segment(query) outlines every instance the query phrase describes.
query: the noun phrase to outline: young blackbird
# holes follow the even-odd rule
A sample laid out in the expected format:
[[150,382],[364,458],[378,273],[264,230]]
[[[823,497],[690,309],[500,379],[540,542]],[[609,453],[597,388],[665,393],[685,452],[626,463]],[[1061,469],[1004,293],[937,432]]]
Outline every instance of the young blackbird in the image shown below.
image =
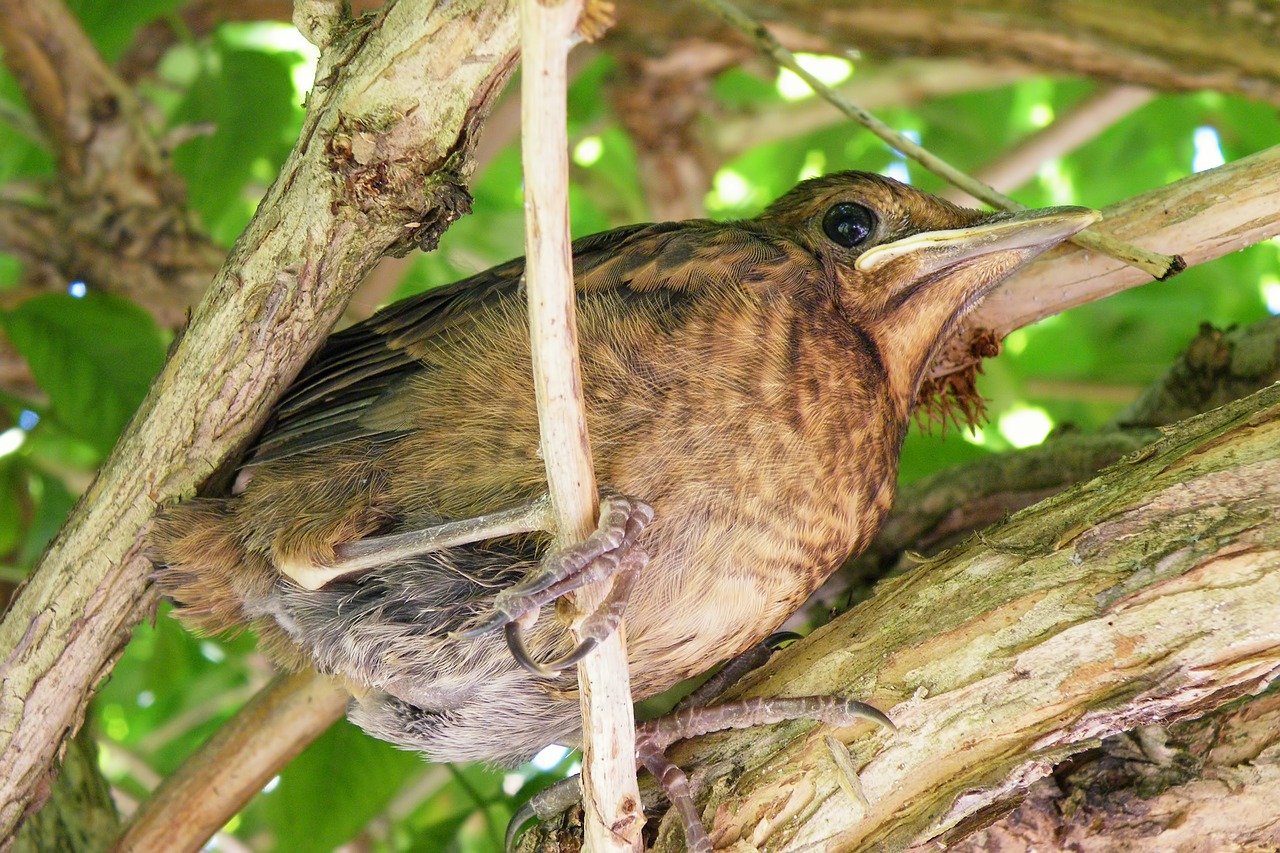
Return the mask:
[[[212,633],[251,623],[271,655],[288,667],[309,664],[345,680],[355,694],[351,719],[373,734],[442,761],[519,762],[551,742],[575,742],[580,725],[574,673],[560,670],[578,652],[561,622],[537,609],[582,582],[608,576],[631,591],[625,614],[633,694],[643,699],[753,646],[775,630],[847,556],[868,544],[892,500],[900,450],[924,370],[959,318],[1012,271],[1096,220],[1096,212],[1074,207],[996,214],[967,210],[875,174],[844,172],[803,182],[753,219],[724,223],[697,220],[629,226],[576,241],[574,265],[589,429],[599,481],[607,487],[600,531],[579,548],[552,554],[551,536],[536,531],[545,485],[533,391],[520,259],[396,304],[331,338],[289,391],[249,455],[233,495],[190,500],[161,514],[152,537],[159,584],[191,628]],[[502,537],[427,551],[414,532],[493,513]],[[529,637],[523,665],[508,651],[500,626],[519,650],[519,625]],[[538,675],[533,660],[561,659]],[[600,634],[616,621],[604,613]]]

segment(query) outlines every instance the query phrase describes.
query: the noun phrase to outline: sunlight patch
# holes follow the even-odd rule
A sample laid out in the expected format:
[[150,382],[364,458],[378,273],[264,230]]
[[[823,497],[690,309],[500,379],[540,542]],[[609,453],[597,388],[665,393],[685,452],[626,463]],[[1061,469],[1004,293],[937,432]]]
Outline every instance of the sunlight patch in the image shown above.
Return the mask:
[[1007,412],[999,418],[998,428],[1001,435],[1014,447],[1023,448],[1041,444],[1053,429],[1053,422],[1047,412],[1037,407],[1020,407]]
[[1053,122],[1055,115],[1053,108],[1047,103],[1039,103],[1032,107],[1029,114],[1029,121],[1031,125],[1037,128],[1042,128],[1047,126]]
[[0,433],[0,457],[8,456],[17,451],[24,444],[26,437],[26,431],[19,426],[15,426],[7,429]]
[[826,156],[823,151],[816,149],[811,149],[806,154],[806,158],[798,176],[798,180],[806,180],[820,176],[826,173]]
[[546,747],[536,754],[531,761],[534,767],[544,771],[550,770],[559,764],[570,751],[568,748],[554,744]]
[[[841,57],[803,53],[798,53],[795,58],[800,66],[823,83],[833,87],[847,80],[853,74],[853,63]],[[795,101],[811,96],[814,92],[803,79],[788,69],[781,69],[776,82],[776,90],[785,101]]]
[[576,164],[583,167],[589,167],[598,162],[602,155],[604,146],[601,137],[593,135],[583,138],[575,147],[573,151],[573,159]]
[[1044,163],[1037,172],[1037,177],[1048,193],[1053,205],[1071,204],[1076,197],[1074,183],[1070,175],[1064,168],[1061,160],[1055,158]]
[[516,772],[511,772],[504,775],[501,784],[503,792],[509,797],[515,796],[522,788],[526,780],[526,775]]
[[1269,313],[1273,315],[1280,315],[1280,278],[1268,275],[1263,277],[1260,283],[1260,294]]
[[1193,137],[1194,153],[1192,161],[1192,171],[1197,173],[1223,165],[1225,160],[1221,147],[1221,141],[1217,130],[1210,126],[1200,126],[1194,132]]
[[712,209],[721,209],[740,206],[746,203],[752,194],[752,188],[744,176],[737,172],[730,169],[721,169],[716,173],[713,183],[713,190],[708,199],[708,206]]

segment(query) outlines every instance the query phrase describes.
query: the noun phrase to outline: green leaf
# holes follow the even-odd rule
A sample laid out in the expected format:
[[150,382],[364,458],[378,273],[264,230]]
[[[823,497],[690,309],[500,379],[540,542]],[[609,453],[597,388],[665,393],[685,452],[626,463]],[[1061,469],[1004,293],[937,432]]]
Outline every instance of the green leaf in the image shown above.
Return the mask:
[[[5,110],[13,112],[14,118],[0,121],[0,182],[23,178],[44,178],[52,175],[54,170],[53,158],[49,152],[36,141],[39,136],[35,119],[30,116],[21,88],[14,77],[4,68],[0,66],[0,101],[4,102]],[[19,129],[19,124],[26,125],[26,130]]]
[[320,737],[281,773],[279,786],[262,798],[275,834],[275,849],[304,853],[328,851],[350,839],[384,809],[405,780],[423,768],[423,759],[415,754],[401,751],[366,735],[349,723],[341,721]]
[[29,474],[29,489],[34,505],[34,510],[19,557],[19,564],[25,567],[31,566],[60,528],[74,505],[76,500],[60,479],[40,471],[34,471]]
[[26,488],[20,458],[12,455],[0,459],[0,553],[8,554],[20,544],[25,524],[23,506]]
[[49,395],[52,415],[69,430],[89,442],[105,455],[143,398],[165,358],[165,345],[160,331],[147,313],[126,300],[105,294],[92,293],[78,299],[61,293],[36,296],[0,316],[11,342],[27,361],[38,384]]
[[187,181],[190,202],[212,234],[227,245],[242,231],[266,185],[249,187],[259,160],[267,160],[267,171],[274,174],[287,155],[289,130],[298,120],[300,109],[295,100],[292,76],[293,53],[234,48],[217,40],[208,55],[203,69],[172,117],[173,125],[211,125],[213,134],[193,137],[174,152],[174,164]]

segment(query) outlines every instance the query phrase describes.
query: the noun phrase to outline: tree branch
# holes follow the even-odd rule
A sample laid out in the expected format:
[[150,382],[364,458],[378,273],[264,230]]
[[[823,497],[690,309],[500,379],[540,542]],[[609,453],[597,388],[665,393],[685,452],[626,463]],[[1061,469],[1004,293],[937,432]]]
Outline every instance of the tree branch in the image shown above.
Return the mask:
[[[1280,765],[1273,757],[1280,734],[1280,695],[1271,694],[1238,703],[1201,718],[1167,727],[1150,727],[1104,740],[1099,748],[1084,753],[1028,789],[1026,798],[1015,810],[989,827],[946,847],[954,853],[981,853],[991,850],[1013,853],[1061,851],[1092,853],[1122,849],[1129,853],[1195,853],[1206,850],[1271,850],[1280,842],[1280,813],[1273,806],[1280,798]],[[931,845],[910,852],[923,853],[937,848]]]
[[[462,185],[476,129],[513,68],[516,42],[514,15],[508,5],[472,1],[440,9],[420,0],[390,2],[378,17],[352,29],[323,56],[299,143],[172,352],[170,359],[114,452],[14,602],[0,630],[0,835],[8,835],[30,808],[65,735],[79,727],[88,693],[107,671],[137,622],[153,605],[146,584],[151,569],[140,540],[158,504],[184,497],[247,443],[269,412],[272,404],[338,316],[357,281],[382,254],[432,242],[469,204]],[[428,86],[438,95],[425,104],[420,93]]]
[[[752,0],[749,10],[772,26],[785,26],[792,36],[816,42],[805,50],[833,53],[854,49],[879,58],[906,55],[1022,62],[1050,73],[1184,92],[1215,90],[1280,106],[1280,59],[1275,50],[1275,21],[1271,7],[1258,3],[1169,5],[1156,0],[1075,0],[1067,4],[962,0],[835,0],[815,6],[810,0]],[[661,55],[675,42],[689,38],[735,41],[727,28],[672,4],[623,4],[613,44]]]
[[[803,723],[742,735],[719,735],[683,745],[678,761],[696,766],[718,845],[749,838],[772,849],[844,849],[873,844],[886,850],[927,843],[968,818],[1011,799],[1064,758],[1121,731],[1200,715],[1243,695],[1263,690],[1280,671],[1280,623],[1273,617],[1280,598],[1280,458],[1280,386],[1180,424],[1157,443],[1085,483],[1013,517],[975,540],[880,586],[874,597],[807,639],[788,648],[734,691],[732,696],[836,693],[865,699],[885,708],[900,728],[892,736],[863,729],[846,731],[870,807],[861,818],[849,805],[820,732]],[[664,834],[655,850],[678,850],[677,834]]]
[[[1106,208],[1103,220],[1092,228],[1161,251],[1178,252],[1191,266],[1206,262],[1280,234],[1280,145],[1142,194]],[[1151,281],[1139,270],[1077,247],[1063,247],[1050,252],[1002,284],[964,322],[934,362],[928,375],[935,380],[969,369],[981,359],[975,353],[975,343],[987,338],[998,342],[1017,329],[1066,310]]]
[[132,816],[112,849],[116,853],[143,853],[147,851],[196,852],[279,771],[280,767],[301,752],[316,736],[344,714],[349,696],[345,691],[312,670],[279,676],[198,749],[176,772],[165,779]]

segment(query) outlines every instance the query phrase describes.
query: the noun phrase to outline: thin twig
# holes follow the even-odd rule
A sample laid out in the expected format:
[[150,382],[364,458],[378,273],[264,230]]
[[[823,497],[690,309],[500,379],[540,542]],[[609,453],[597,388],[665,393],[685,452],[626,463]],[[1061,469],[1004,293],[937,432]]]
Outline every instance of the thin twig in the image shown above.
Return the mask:
[[[1103,88],[1073,106],[1040,131],[1030,135],[980,169],[974,177],[1001,191],[1016,189],[1031,179],[1045,162],[1064,156],[1093,140],[1104,131],[1151,101],[1157,93],[1148,88],[1124,85]],[[968,204],[972,199],[956,187],[939,194],[944,198],[959,204]]]
[[[522,0],[522,114],[527,256],[526,267],[532,350],[542,447],[561,544],[579,541],[591,533],[597,512],[597,495],[586,424],[574,320],[574,296],[568,210],[568,145],[566,125],[566,54],[573,41],[583,3],[578,0],[551,5],[540,0]],[[583,782],[587,847],[594,852],[639,850],[642,820],[634,760],[634,721],[623,630],[623,625],[578,666],[583,723]],[[607,584],[577,591],[574,601],[578,614],[589,613],[605,598]]]
[[[755,42],[781,66],[790,70],[802,79],[819,95],[903,154],[977,198],[994,207],[1006,210],[1024,210],[1023,205],[971,177],[900,133],[864,109],[851,102],[803,68],[792,53],[783,46],[762,24],[725,0],[697,0],[727,23]],[[1179,255],[1162,255],[1086,230],[1076,235],[1072,240],[1078,245],[1096,250],[1143,270],[1159,280],[1164,280],[1185,269],[1186,263]]]

